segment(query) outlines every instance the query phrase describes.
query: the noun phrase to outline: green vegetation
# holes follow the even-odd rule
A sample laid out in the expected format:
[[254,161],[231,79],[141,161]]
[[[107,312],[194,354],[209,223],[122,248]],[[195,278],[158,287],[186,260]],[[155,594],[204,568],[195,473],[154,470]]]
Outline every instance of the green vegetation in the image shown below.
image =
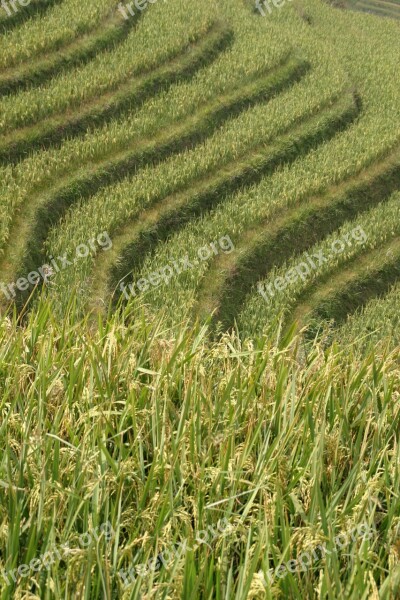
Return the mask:
[[[61,48],[64,44],[69,42],[78,36],[86,33],[98,24],[115,6],[115,0],[93,0],[83,4],[78,0],[66,0],[53,2],[35,1],[28,4],[32,11],[36,7],[53,5],[44,15],[27,21],[20,27],[14,29],[2,37],[0,44],[0,68],[8,68],[19,65],[23,62]],[[20,5],[18,12],[24,14],[24,9]]]
[[[330,3],[314,0],[289,2],[262,17],[252,0],[157,0],[124,20],[115,0],[33,0],[10,17],[0,14],[0,420],[0,599],[37,598],[231,600],[400,598],[399,356],[400,352],[400,90],[398,75],[400,3],[396,0],[368,0]],[[217,251],[216,242],[230,238],[230,251]],[[95,245],[99,235],[107,236],[113,245]],[[134,281],[137,294],[124,293]]]
[[[2,383],[2,421],[1,496],[2,564],[13,569],[68,541],[71,551],[66,558],[28,579],[20,578],[19,590],[30,589],[40,597],[55,598],[83,594],[91,598],[139,598],[139,588],[155,597],[212,598],[313,598],[317,584],[323,598],[360,598],[381,590],[380,598],[395,598],[399,590],[398,540],[400,519],[398,464],[399,403],[398,353],[358,356],[353,350],[344,354],[338,349],[325,353],[316,344],[302,365],[296,364],[296,340],[290,337],[278,348],[265,341],[253,347],[232,336],[210,346],[204,329],[183,328],[174,342],[166,342],[163,319],[148,325],[144,312],[111,317],[94,328],[79,320],[71,303],[62,323],[45,301],[21,328],[14,319],[1,323],[1,363],[8,376]],[[213,539],[200,535],[210,543],[182,554],[159,572],[150,572],[123,588],[119,571],[148,561],[167,548],[186,541],[192,549],[199,531],[215,528],[224,517],[231,526],[229,534]],[[258,571],[265,573],[323,543],[330,553],[305,572],[289,573],[265,593]],[[356,538],[335,553],[335,537],[364,523],[377,529],[369,541]],[[82,550],[79,537],[109,521],[117,536],[111,541],[101,538]],[[13,597],[4,585],[3,598]]]
[[136,19],[125,20],[118,14],[111,13],[106,15],[104,22],[77,39],[55,50],[47,52],[36,60],[32,60],[7,69],[3,69],[0,75],[0,93],[6,95],[22,89],[27,89],[34,85],[41,85],[48,79],[71,67],[81,65],[95,57],[98,53],[114,47],[127,36],[131,28],[136,23]]
[[5,8],[1,5],[0,18],[0,33],[4,33],[10,31],[16,27],[35,17],[40,17],[46,13],[48,9],[56,5],[62,1],[60,0],[31,0],[31,2],[26,6],[24,10],[18,10],[18,4],[16,4],[17,11],[12,9],[8,3]]

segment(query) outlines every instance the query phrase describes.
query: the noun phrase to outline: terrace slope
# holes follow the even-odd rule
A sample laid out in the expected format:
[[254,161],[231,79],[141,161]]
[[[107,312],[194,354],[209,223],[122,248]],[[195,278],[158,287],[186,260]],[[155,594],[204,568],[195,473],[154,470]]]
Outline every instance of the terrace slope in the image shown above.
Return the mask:
[[[236,249],[230,253],[216,252],[202,263],[129,299],[134,305],[144,303],[153,319],[161,310],[172,326],[188,316],[207,320],[212,313],[215,330],[228,328],[239,322],[244,335],[258,334],[271,326],[270,308],[257,290],[274,273],[349,222],[364,218],[367,230],[369,215],[399,189],[398,148],[400,141],[400,87],[398,83],[399,23],[349,11],[339,11],[316,0],[308,0],[286,5],[264,19],[249,3],[208,0],[188,11],[184,0],[152,4],[119,42],[95,57],[89,48],[84,64],[75,66],[72,52],[64,73],[37,70],[37,86],[0,99],[2,140],[0,150],[2,179],[1,276],[4,282],[16,281],[54,257],[71,253],[96,232],[107,231],[114,243],[110,253],[91,252],[57,274],[44,292],[54,298],[61,311],[68,303],[68,290],[79,289],[79,310],[101,310],[111,301],[126,300],[119,283],[132,283],[170,263],[176,257],[192,254],[222,236],[229,236]],[[14,289],[16,302],[21,308],[32,291]],[[24,62],[24,69],[35,69],[36,56]],[[346,300],[347,312],[355,312],[359,303]],[[74,33],[64,33],[67,55]],[[274,318],[289,313],[283,302]]]

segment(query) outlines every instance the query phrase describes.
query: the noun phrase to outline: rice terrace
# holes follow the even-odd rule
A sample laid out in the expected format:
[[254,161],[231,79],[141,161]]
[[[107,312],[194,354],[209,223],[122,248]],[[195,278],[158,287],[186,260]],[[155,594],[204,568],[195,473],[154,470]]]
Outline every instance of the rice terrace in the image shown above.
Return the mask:
[[261,599],[400,600],[400,0],[0,0],[0,599],[256,600]]

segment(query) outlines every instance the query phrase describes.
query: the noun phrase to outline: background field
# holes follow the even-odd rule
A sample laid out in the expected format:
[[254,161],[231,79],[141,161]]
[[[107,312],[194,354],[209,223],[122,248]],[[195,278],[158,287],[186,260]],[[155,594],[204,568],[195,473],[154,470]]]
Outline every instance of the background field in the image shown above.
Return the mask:
[[[383,0],[328,4],[317,0],[290,0],[263,16],[251,0],[157,0],[125,20],[114,0],[35,0],[9,17],[0,7],[0,598],[13,598],[230,598],[400,598],[399,394],[400,290],[400,2]],[[324,543],[328,552],[302,569],[281,567]],[[22,566],[56,548],[58,555],[48,567],[26,571]],[[352,535],[341,548],[336,537],[368,525],[371,536]],[[82,535],[102,531],[83,548]],[[230,532],[216,535],[222,518]],[[326,257],[311,269],[311,257]],[[201,531],[207,531],[207,544],[198,541]],[[174,548],[168,565],[160,559]],[[108,523],[110,538],[99,528]],[[153,559],[153,568],[137,567]]]

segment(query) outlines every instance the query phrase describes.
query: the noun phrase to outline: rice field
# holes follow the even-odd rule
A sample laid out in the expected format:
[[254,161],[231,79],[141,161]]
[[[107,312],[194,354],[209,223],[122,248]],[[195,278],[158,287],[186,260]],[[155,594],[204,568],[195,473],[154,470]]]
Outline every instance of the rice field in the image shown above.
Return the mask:
[[400,3],[396,0],[349,0],[351,1],[343,0],[336,4],[342,7],[349,9],[363,12],[380,17],[394,19],[400,19]]
[[166,599],[400,599],[399,403],[400,309],[400,4],[397,0],[257,2],[250,0],[138,0],[130,5],[112,0],[32,0],[25,5],[9,1],[0,10],[0,598]]

